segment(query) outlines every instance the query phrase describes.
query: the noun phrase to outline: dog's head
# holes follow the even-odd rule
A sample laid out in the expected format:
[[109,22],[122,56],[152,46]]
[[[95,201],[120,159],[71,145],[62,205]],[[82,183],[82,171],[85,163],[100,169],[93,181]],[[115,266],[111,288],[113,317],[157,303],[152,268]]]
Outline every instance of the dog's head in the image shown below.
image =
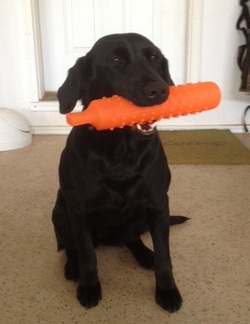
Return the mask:
[[73,67],[69,70],[68,75],[65,81],[58,91],[58,97],[60,105],[60,112],[64,114],[72,111],[76,104],[77,100],[81,100],[85,109],[92,100],[104,97],[109,97],[116,94],[122,96],[140,106],[149,106],[162,103],[167,99],[169,93],[168,86],[173,85],[168,68],[168,62],[159,49],[150,41],[146,38],[138,34],[132,33],[126,34],[115,34],[106,36],[97,41],[91,50],[85,56],[78,59]]

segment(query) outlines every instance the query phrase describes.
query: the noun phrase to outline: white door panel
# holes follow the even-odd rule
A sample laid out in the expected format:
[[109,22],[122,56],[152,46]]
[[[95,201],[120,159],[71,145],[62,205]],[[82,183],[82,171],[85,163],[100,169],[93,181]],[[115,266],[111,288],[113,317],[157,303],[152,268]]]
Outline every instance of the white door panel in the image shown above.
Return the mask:
[[39,0],[39,11],[41,31],[43,63],[45,86],[46,91],[56,91],[64,80],[68,69],[72,66],[77,58],[86,54],[97,39],[107,34],[126,32],[137,32],[143,34],[154,42],[163,52],[170,62],[170,68],[172,76],[176,83],[182,83],[184,80],[185,68],[185,51],[186,45],[185,41],[186,37],[187,1],[145,0],[53,0]]

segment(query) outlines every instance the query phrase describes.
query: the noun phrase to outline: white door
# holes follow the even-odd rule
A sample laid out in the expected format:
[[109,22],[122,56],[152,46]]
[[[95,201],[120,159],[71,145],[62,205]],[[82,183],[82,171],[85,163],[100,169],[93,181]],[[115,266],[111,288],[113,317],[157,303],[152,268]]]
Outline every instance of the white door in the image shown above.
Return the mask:
[[107,34],[126,32],[137,32],[142,34],[151,40],[159,47],[170,62],[170,70],[175,83],[183,83],[185,75],[186,47],[187,5],[189,0],[174,1],[168,0],[38,0],[39,4],[39,11],[41,34],[44,77],[45,89],[46,92],[55,92],[64,80],[68,69],[73,65],[77,58],[86,54],[97,39]]

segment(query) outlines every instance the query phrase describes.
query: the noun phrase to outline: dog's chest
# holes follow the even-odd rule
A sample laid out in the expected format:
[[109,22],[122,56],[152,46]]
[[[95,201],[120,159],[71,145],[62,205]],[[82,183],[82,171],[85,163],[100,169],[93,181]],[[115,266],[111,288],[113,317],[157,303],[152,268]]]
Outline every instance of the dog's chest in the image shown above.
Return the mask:
[[148,204],[154,194],[152,191],[152,182],[149,173],[153,174],[153,171],[150,172],[150,159],[147,168],[146,166],[147,154],[143,158],[139,158],[131,154],[131,155],[111,157],[108,159],[97,158],[89,167],[84,169],[81,178],[82,182],[78,185],[80,186],[85,203],[87,201],[89,206],[97,210],[111,210],[123,212],[127,210],[136,208],[136,205],[143,205]]
[[123,211],[134,208],[138,205],[148,205],[160,199],[166,193],[168,178],[168,170],[165,157],[159,140],[157,136],[147,140],[139,140],[134,137],[133,133],[125,130],[121,130],[106,132],[93,132],[89,131],[85,128],[78,128],[73,134],[75,138],[79,139],[85,138],[84,142],[79,140],[73,148],[68,146],[64,152],[62,157],[60,170],[61,187],[70,186],[71,199],[75,201],[85,210],[115,210]]

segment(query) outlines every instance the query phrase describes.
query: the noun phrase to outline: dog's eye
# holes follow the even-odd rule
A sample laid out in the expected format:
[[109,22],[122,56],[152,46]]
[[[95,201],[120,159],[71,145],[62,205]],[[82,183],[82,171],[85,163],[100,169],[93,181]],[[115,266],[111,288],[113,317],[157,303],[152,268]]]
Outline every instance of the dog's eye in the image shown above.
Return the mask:
[[124,58],[119,56],[115,56],[111,57],[108,61],[108,65],[111,67],[116,68],[123,68],[125,66],[126,62]]
[[157,61],[158,56],[153,54],[151,56],[150,54],[149,60],[150,62],[154,62]]
[[110,59],[110,63],[115,66],[119,65],[121,61],[119,57],[113,57]]

